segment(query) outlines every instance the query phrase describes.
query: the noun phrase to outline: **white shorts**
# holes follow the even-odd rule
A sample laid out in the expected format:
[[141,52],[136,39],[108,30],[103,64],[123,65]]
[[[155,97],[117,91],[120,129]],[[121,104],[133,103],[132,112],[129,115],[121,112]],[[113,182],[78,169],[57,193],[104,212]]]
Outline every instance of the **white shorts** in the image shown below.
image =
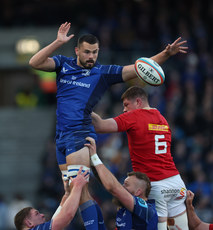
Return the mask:
[[170,177],[159,181],[151,182],[151,190],[150,194],[148,198],[151,199],[155,199],[156,209],[159,217],[172,217],[176,216],[186,210],[185,204],[184,202],[186,198],[186,188],[184,183],[179,174],[174,176]]

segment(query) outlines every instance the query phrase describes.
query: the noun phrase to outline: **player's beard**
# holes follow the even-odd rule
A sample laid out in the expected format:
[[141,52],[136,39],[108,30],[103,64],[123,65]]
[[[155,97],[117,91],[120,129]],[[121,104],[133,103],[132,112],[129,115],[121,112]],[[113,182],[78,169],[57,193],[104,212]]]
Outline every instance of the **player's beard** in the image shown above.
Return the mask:
[[84,67],[84,68],[89,69],[93,68],[95,64],[94,60],[88,60],[84,62],[79,59],[80,64]]

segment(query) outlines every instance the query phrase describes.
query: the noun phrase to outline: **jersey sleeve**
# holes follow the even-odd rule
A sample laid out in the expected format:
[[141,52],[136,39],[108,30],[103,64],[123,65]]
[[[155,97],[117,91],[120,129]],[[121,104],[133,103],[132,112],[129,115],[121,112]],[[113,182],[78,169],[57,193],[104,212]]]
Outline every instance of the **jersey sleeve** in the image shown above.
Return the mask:
[[55,62],[56,70],[57,71],[67,59],[68,58],[62,55],[57,55],[52,57]]
[[151,218],[156,214],[156,211],[154,207],[149,205],[148,204],[146,201],[139,197],[136,197],[134,196],[135,203],[133,213],[138,216],[138,217],[142,219],[148,223]]
[[209,226],[209,230],[213,230],[213,224],[210,224]]
[[102,65],[101,68],[101,74],[105,81],[109,86],[117,83],[121,83],[124,82],[122,76],[122,74],[123,66],[113,65]]
[[130,128],[134,126],[135,122],[136,121],[135,116],[133,111],[129,111],[131,112],[127,112],[120,115],[114,118],[115,122],[116,121],[118,128],[118,132],[121,132],[129,130]]
[[38,225],[31,229],[29,230],[51,230],[52,228],[52,220],[47,222],[46,222],[42,224]]

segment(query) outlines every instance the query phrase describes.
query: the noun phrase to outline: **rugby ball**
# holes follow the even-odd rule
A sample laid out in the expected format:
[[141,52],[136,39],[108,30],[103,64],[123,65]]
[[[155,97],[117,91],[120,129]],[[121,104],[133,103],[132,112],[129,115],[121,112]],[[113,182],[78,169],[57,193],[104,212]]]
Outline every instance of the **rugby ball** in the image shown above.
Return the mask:
[[150,85],[154,86],[158,86],[163,84],[165,80],[165,75],[163,70],[160,65],[153,60],[149,58],[142,57],[142,58],[137,59],[134,66],[135,67],[135,71],[139,79]]

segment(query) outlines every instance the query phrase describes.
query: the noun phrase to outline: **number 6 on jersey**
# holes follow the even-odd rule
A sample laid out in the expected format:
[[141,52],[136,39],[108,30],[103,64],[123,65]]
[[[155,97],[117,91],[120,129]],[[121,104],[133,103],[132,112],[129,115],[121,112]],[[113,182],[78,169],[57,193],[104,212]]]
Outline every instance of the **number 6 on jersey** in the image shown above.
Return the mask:
[[161,140],[165,138],[165,135],[155,135],[155,154],[163,154],[167,153],[167,143],[168,142],[164,141]]

